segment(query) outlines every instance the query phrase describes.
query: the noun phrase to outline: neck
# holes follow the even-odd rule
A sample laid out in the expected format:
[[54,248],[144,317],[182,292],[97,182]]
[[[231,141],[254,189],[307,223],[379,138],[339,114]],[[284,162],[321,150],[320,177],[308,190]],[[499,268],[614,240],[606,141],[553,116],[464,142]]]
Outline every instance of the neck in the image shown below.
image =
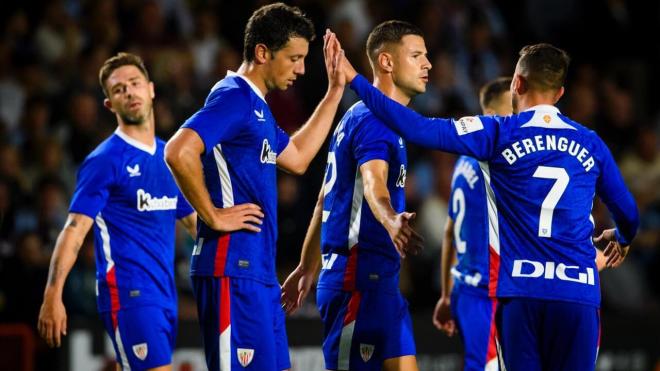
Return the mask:
[[539,92],[530,90],[525,94],[519,96],[518,101],[518,111],[521,112],[538,105],[550,105],[554,106],[558,101],[555,97],[556,94],[552,92]]
[[263,76],[263,72],[255,63],[243,61],[237,72],[237,73],[246,77],[261,91],[264,96],[268,93],[268,88],[267,88],[265,80]]
[[118,115],[118,125],[120,130],[127,135],[133,139],[148,146],[153,146],[155,142],[155,122],[153,108],[145,121],[138,125],[132,125],[126,124]]
[[383,76],[378,74],[375,74],[374,82],[373,85],[390,98],[403,105],[406,106],[410,103],[411,97],[406,94],[398,87],[394,83],[390,75]]

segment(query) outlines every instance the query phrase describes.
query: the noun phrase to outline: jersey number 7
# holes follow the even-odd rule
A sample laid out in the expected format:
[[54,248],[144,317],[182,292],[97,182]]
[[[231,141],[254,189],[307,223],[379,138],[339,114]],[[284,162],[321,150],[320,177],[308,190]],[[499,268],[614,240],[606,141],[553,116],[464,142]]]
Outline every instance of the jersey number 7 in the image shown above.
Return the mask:
[[564,168],[555,167],[539,166],[533,175],[534,178],[552,179],[556,179],[554,184],[545,198],[541,206],[539,221],[538,237],[551,237],[552,233],[552,220],[555,207],[566,189],[570,179],[568,174]]

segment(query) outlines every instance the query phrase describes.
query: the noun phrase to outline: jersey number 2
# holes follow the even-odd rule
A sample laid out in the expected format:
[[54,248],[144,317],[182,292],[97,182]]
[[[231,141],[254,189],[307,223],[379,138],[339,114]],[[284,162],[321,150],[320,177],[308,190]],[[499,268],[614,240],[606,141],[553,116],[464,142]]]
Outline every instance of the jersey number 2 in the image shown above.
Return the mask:
[[461,240],[460,234],[463,222],[465,215],[466,202],[464,193],[461,188],[457,187],[454,191],[452,202],[453,209],[457,212],[455,220],[454,229],[454,238],[456,250],[459,254],[465,253],[466,249],[466,241]]
[[552,220],[555,207],[566,189],[570,179],[568,174],[564,168],[554,167],[539,166],[533,175],[534,178],[552,179],[556,179],[554,184],[545,198],[541,206],[539,221],[538,237],[551,237],[552,233]]

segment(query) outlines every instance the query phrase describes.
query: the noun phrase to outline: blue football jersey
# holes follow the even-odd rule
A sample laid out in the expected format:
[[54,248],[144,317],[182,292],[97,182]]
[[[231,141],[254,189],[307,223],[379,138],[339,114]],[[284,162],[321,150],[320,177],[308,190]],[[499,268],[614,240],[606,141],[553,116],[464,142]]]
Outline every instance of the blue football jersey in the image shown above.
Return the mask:
[[454,153],[469,155],[479,160],[485,180],[489,231],[489,294],[501,297],[524,297],[574,302],[598,306],[600,302],[599,280],[595,263],[595,251],[592,241],[594,226],[591,213],[594,195],[598,195],[612,212],[618,241],[627,246],[633,238],[639,223],[637,207],[625,184],[608,148],[595,133],[563,115],[553,106],[541,105],[511,116],[478,116],[450,119],[426,118],[389,99],[368,83],[364,77],[358,75],[351,84],[373,113],[410,142]]
[[375,218],[364,196],[363,182],[359,166],[372,160],[385,160],[389,166],[387,184],[393,209],[398,213],[403,212],[405,208],[405,198],[404,189],[407,165],[406,146],[402,138],[395,133],[369,112],[362,102],[358,102],[348,110],[336,128],[330,144],[324,186],[324,199],[321,235],[322,265],[318,287],[341,289],[346,290],[380,288],[387,290],[397,290],[400,265],[400,258],[386,230]]
[[243,230],[227,233],[223,233],[210,229],[200,218],[197,244],[193,252],[191,263],[191,274],[199,276],[224,276],[250,278],[269,284],[277,284],[275,263],[277,232],[277,203],[276,158],[289,144],[289,137],[277,124],[261,92],[247,78],[230,72],[227,77],[217,83],[212,89],[203,107],[186,121],[182,127],[194,130],[204,142],[205,152],[201,157],[204,173],[204,180],[215,207],[224,208],[245,203],[253,203],[260,206],[265,216],[259,233]]
[[94,228],[98,308],[100,312],[140,306],[153,305],[177,310],[177,303],[174,276],[175,220],[189,215],[194,211],[181,194],[164,161],[164,142],[157,138],[154,147],[147,146],[129,137],[118,129],[114,134],[103,142],[85,159],[78,172],[77,185],[70,206],[70,212],[84,214],[94,219]]
[[466,285],[465,289],[477,294],[488,295],[489,269],[488,259],[489,255],[488,244],[488,218],[486,206],[486,193],[483,174],[477,160],[467,156],[460,156],[456,162],[452,178],[451,191],[449,203],[449,216],[454,222],[454,244],[457,254],[458,262],[456,266],[452,268],[451,272],[454,279]]

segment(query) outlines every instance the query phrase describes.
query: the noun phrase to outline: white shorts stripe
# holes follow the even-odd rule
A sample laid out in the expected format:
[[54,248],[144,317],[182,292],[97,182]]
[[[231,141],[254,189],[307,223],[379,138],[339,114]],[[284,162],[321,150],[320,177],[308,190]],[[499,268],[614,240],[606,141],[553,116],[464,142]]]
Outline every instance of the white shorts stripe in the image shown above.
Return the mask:
[[121,338],[119,331],[119,327],[117,326],[115,330],[115,338],[121,361],[122,371],[126,371],[131,369],[127,357]]
[[229,325],[220,335],[219,341],[220,371],[231,371],[231,325]]
[[338,370],[349,370],[350,354],[351,347],[355,324],[355,321],[353,321],[343,327],[340,339],[339,349],[338,356]]

